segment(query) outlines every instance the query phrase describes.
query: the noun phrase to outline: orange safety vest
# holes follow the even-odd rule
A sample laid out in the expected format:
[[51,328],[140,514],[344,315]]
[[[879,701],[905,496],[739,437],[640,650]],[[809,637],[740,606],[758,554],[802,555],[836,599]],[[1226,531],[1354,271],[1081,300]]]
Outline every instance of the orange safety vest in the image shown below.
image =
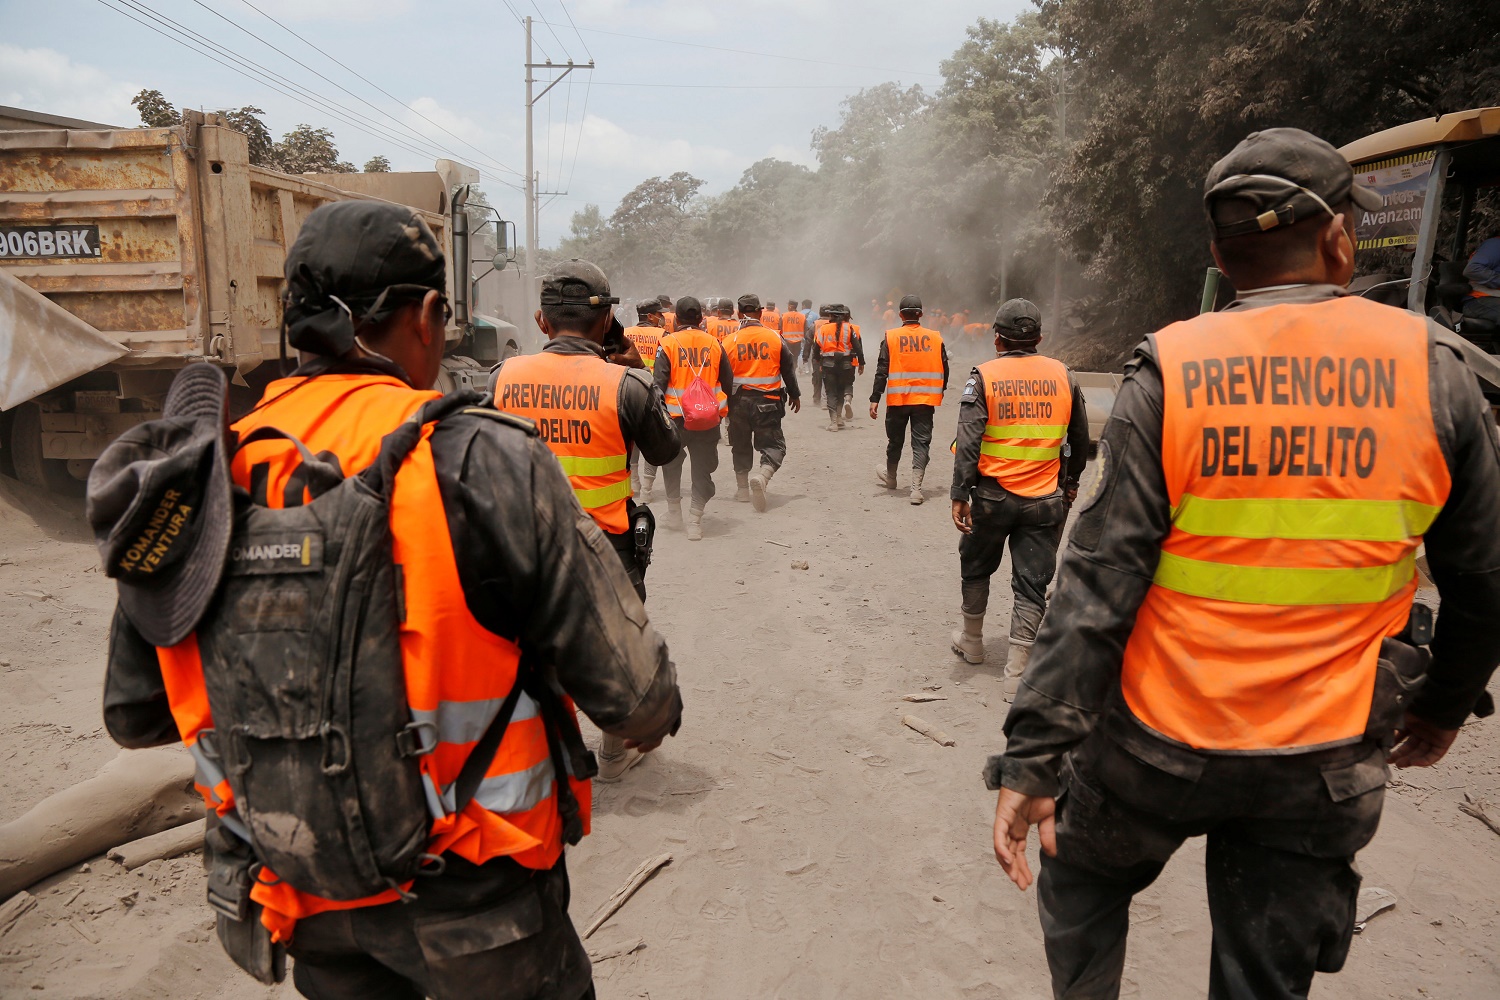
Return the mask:
[[978,366],[989,411],[981,445],[978,470],[981,475],[993,478],[1010,493],[1027,497],[1047,496],[1059,489],[1062,449],[1071,415],[1072,395],[1068,369],[1058,360],[1038,355],[995,358]]
[[605,532],[618,535],[630,530],[627,502],[632,494],[629,478],[629,446],[619,421],[618,400],[627,369],[591,354],[543,353],[513,357],[502,364],[497,374],[494,404],[498,410],[530,418],[568,476],[578,502]]
[[845,355],[852,354],[854,337],[857,333],[857,328],[851,323],[838,323],[828,320],[820,320],[815,335],[815,340],[822,356]]
[[771,306],[767,306],[763,308],[760,322],[766,327],[771,330],[779,332],[780,325],[781,313]]
[[633,326],[625,329],[624,335],[637,349],[647,369],[654,369],[655,360],[659,339],[665,331],[661,328],[650,326]]
[[714,389],[720,408],[721,418],[728,414],[727,396],[723,386],[719,385],[720,359],[723,349],[721,344],[706,332],[691,327],[660,338],[660,347],[667,352],[669,367],[669,379],[665,399],[670,416],[679,418],[684,416],[681,403],[682,395],[695,378],[701,378]]
[[670,333],[677,329],[677,313],[668,311],[661,314],[662,329]]
[[797,311],[789,311],[781,314],[780,331],[784,340],[791,344],[800,344],[803,339],[806,327],[806,315]]
[[[514,640],[489,632],[470,614],[461,585],[430,447],[431,426],[396,475],[391,501],[392,555],[402,572],[405,613],[399,635],[408,701],[414,719],[435,725],[438,747],[420,758],[432,815],[428,853],[451,852],[477,865],[504,855],[531,869],[550,869],[563,853],[563,828],[555,798],[553,766],[538,705],[524,692],[477,794],[460,815],[447,812],[451,789],[471,749],[515,684],[520,651]],[[416,390],[386,375],[324,375],[273,381],[265,390],[268,403],[233,425],[241,438],[260,427],[273,426],[297,437],[314,453],[332,451],[346,475],[358,474],[376,458],[383,437],[439,393]],[[214,727],[195,635],[157,652],[172,714],[197,767],[195,785],[209,806],[223,816],[234,809],[232,790],[218,765],[197,747],[199,733]],[[264,907],[262,921],[278,941],[289,941],[297,920],[317,913],[394,902],[400,896],[393,890],[354,901],[334,901],[299,891],[264,870],[250,896]],[[265,476],[265,499],[273,508],[282,506],[284,487],[302,461],[290,441],[251,442],[236,455],[231,474],[241,488]],[[587,830],[591,803],[589,782],[572,782]]]
[[735,376],[735,389],[744,388],[765,394],[778,393],[783,389],[780,361],[782,348],[782,338],[772,329],[757,323],[751,323],[741,328],[723,344]]
[[886,396],[886,405],[941,405],[943,389],[943,340],[940,332],[913,323],[888,331],[886,335],[889,366]]
[[706,332],[721,343],[738,329],[737,323],[732,320],[716,316],[710,316],[705,319],[704,326]]
[[1220,750],[1306,749],[1360,740],[1368,724],[1381,640],[1404,628],[1416,588],[1415,551],[1449,495],[1450,476],[1434,426],[1429,395],[1429,337],[1424,319],[1353,296],[1310,305],[1284,305],[1208,314],[1168,327],[1154,336],[1164,384],[1162,459],[1173,522],[1154,579],[1137,616],[1123,659],[1122,692],[1134,716],[1158,732],[1193,747]]

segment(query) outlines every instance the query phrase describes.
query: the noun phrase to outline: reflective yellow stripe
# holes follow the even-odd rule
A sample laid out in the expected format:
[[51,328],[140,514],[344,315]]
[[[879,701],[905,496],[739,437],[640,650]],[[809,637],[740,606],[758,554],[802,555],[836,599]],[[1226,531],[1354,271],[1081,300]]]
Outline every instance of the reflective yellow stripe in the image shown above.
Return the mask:
[[1415,552],[1409,553],[1395,564],[1370,567],[1344,568],[1302,568],[1246,566],[1198,560],[1163,552],[1154,580],[1156,585],[1186,595],[1238,603],[1283,606],[1360,604],[1378,603],[1391,597],[1412,581],[1415,573]]
[[1021,439],[1048,439],[1055,438],[1060,440],[1066,435],[1067,425],[987,425],[984,432],[986,436],[994,438]]
[[1058,458],[1061,453],[1061,445],[1050,447],[1027,447],[1013,446],[990,442],[982,442],[980,451],[982,455],[1001,458],[1044,461]]
[[558,460],[566,474],[570,476],[601,476],[623,471],[628,468],[628,455],[619,455],[596,457],[559,456]]
[[1175,527],[1193,535],[1259,539],[1270,538],[1313,540],[1403,541],[1423,535],[1442,508],[1409,500],[1324,499],[1298,498],[1207,499],[1184,493],[1173,517]]
[[592,489],[575,489],[574,493],[583,509],[596,509],[629,498],[632,493],[630,482],[627,478],[620,482],[609,486]]

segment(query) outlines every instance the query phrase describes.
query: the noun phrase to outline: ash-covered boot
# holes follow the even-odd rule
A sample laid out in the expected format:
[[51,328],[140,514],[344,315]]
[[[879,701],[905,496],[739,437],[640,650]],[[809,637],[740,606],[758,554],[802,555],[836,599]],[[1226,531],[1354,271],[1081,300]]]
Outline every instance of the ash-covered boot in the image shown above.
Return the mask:
[[914,469],[912,475],[912,480],[909,501],[911,505],[919,505],[923,503],[925,498],[922,492],[922,486],[925,473],[925,469]]
[[892,463],[888,463],[882,468],[877,467],[876,473],[877,483],[884,488],[890,490],[895,490],[897,487],[897,465]]
[[757,472],[751,475],[748,482],[753,509],[759,512],[765,512],[767,508],[766,489],[776,470],[768,464],[762,464]]
[[667,503],[667,517],[666,522],[668,526],[678,530],[683,530],[684,526],[681,500],[668,498]]
[[646,466],[641,473],[641,494],[639,498],[640,502],[646,503],[651,501],[656,477],[656,466]]
[[702,524],[704,513],[704,507],[696,503],[690,505],[686,527],[686,533],[688,540],[697,541],[702,539]]
[[737,502],[750,502],[751,498],[749,479],[750,474],[747,470],[743,472],[735,471],[736,483],[736,491],[733,499]]
[[1008,655],[1005,666],[1004,687],[1004,700],[1009,703],[1013,701],[1018,691],[1022,675],[1028,662],[1033,643],[1010,637]]
[[639,500],[642,495],[642,484],[640,474],[637,469],[632,468],[630,475],[630,479],[632,496]]
[[977,581],[963,581],[961,585],[963,628],[952,633],[952,650],[971,664],[984,663],[983,626],[989,592],[989,579]]

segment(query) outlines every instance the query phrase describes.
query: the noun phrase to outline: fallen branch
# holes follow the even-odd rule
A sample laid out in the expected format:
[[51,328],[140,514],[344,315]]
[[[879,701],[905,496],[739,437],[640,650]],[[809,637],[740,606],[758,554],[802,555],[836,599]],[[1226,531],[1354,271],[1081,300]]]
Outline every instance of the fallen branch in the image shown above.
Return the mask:
[[597,951],[592,951],[588,953],[591,962],[597,963],[631,954],[645,947],[645,940],[638,938],[631,942],[616,946],[610,946]]
[[932,693],[920,693],[918,694],[907,694],[902,696],[903,701],[915,703],[923,703],[944,700],[948,697]]
[[904,725],[929,738],[943,746],[951,747],[956,745],[955,741],[945,733],[932,727],[929,723],[917,717],[910,715],[904,715],[901,721]]
[[6,935],[19,919],[35,907],[37,903],[36,898],[24,890],[17,893],[0,906],[0,936]]
[[793,547],[792,545],[772,539],[765,539],[767,543],[789,549]]
[[1488,814],[1488,804],[1483,798],[1474,798],[1465,791],[1464,800],[1458,807],[1460,811],[1479,820],[1493,832],[1500,836],[1500,822]]
[[588,925],[582,936],[585,940],[596,931],[658,870],[673,860],[673,856],[669,853],[643,862],[632,874],[622,886],[615,891]]
[[188,823],[203,816],[203,800],[192,788],[193,767],[191,757],[181,749],[123,750],[93,777],[47,798],[20,817],[0,827],[0,897],[6,897],[62,869],[94,857],[116,845]]
[[127,870],[133,870],[155,860],[171,858],[202,848],[207,820],[200,819],[195,822],[154,834],[111,849],[107,854],[108,859],[117,861]]

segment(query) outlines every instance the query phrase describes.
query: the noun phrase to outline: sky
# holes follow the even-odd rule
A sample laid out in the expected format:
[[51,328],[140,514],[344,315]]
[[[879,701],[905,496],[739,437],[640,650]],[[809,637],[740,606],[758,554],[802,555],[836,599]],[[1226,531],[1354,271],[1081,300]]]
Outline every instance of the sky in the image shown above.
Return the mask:
[[[861,88],[892,80],[936,89],[941,65],[980,16],[1007,20],[1032,6],[1027,0],[698,0],[49,0],[0,0],[0,104],[127,127],[140,123],[129,99],[142,88],[159,89],[173,104],[206,109],[259,106],[274,137],[304,123],[333,130],[342,157],[358,166],[379,153],[398,170],[427,170],[439,156],[478,166],[488,196],[507,219],[521,219],[524,148],[524,16],[535,18],[533,62],[596,61],[594,71],[574,71],[534,108],[535,164],[546,196],[540,222],[540,245],[549,246],[566,234],[571,214],[592,201],[608,214],[625,193],[645,178],[685,170],[706,181],[705,194],[726,190],[755,161],[771,156],[815,167],[810,141],[815,127],[836,125],[841,102]],[[163,36],[186,32],[214,58]]]

